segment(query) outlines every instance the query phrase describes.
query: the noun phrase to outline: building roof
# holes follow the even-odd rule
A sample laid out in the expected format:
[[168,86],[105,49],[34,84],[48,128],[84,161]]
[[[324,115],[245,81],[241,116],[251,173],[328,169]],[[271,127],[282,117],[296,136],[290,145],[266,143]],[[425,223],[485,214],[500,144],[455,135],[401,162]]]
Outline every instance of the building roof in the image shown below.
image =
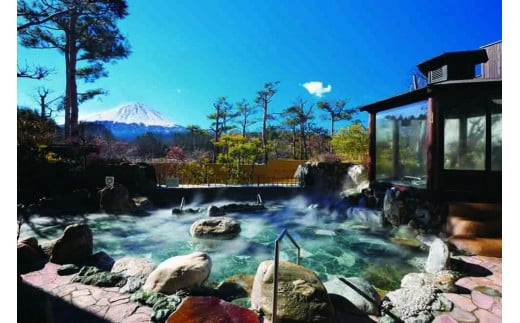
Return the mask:
[[498,79],[493,79],[476,78],[472,79],[456,80],[451,80],[430,84],[423,88],[416,90],[399,94],[391,97],[358,107],[359,111],[376,112],[411,103],[428,98],[428,93],[434,88],[438,88],[447,86],[460,85],[481,84],[502,83],[502,80]]
[[447,52],[423,62],[417,65],[419,69],[424,75],[428,75],[428,72],[436,69],[444,65],[452,64],[461,65],[459,64],[468,65],[474,65],[485,62],[489,59],[486,52],[483,48],[478,50],[463,51],[453,52]]

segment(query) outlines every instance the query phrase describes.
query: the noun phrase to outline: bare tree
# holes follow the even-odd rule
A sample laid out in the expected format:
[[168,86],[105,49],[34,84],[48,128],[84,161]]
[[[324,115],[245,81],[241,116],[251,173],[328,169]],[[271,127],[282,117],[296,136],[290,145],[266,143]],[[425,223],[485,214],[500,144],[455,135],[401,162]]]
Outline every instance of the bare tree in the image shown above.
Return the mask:
[[49,89],[42,86],[41,86],[36,89],[37,95],[35,98],[40,107],[40,115],[42,119],[49,118],[50,118],[52,114],[55,110],[50,109],[50,105],[58,100],[63,98],[63,96],[59,96],[54,98],[50,100],[48,98],[49,94],[53,93],[54,92]]

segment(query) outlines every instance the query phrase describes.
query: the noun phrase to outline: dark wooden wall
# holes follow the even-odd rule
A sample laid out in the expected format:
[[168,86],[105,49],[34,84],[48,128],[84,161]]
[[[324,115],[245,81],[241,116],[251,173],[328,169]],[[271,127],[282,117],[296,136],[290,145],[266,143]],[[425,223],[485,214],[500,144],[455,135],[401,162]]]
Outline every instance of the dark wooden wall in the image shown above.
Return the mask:
[[494,79],[502,79],[502,43],[501,41],[487,46],[481,47],[486,50],[489,60],[485,63],[482,64],[481,74],[483,78]]

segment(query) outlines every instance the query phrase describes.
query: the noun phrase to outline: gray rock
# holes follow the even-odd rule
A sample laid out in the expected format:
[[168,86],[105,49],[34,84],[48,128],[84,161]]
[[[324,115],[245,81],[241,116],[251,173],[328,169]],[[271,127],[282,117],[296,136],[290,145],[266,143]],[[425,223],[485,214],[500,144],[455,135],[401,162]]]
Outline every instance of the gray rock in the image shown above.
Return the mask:
[[410,317],[404,320],[404,323],[429,323],[433,321],[434,317],[430,312],[426,311],[421,311],[415,316]]
[[145,282],[145,278],[139,277],[132,277],[132,276],[126,278],[126,285],[122,286],[119,292],[122,294],[129,293],[133,293],[140,289],[144,284]]
[[200,219],[194,222],[190,228],[190,232],[191,236],[199,238],[231,239],[235,238],[239,234],[241,230],[240,223],[236,220],[232,218],[228,217],[213,217],[207,218]]
[[19,273],[25,273],[43,268],[45,262],[47,261],[46,256],[43,251],[39,247],[36,238],[32,237],[18,242],[17,247],[17,268]]
[[155,270],[151,272],[142,288],[143,290],[163,293],[169,295],[180,289],[199,286],[206,281],[210,274],[212,265],[211,258],[207,254],[200,252],[196,252],[186,255],[172,257],[159,264]]
[[123,276],[116,274],[111,273],[107,271],[99,270],[101,269],[91,266],[83,266],[77,274],[72,280],[72,282],[75,282],[102,287],[120,287],[125,286],[126,280]]
[[[335,322],[334,308],[325,288],[317,275],[312,271],[304,267],[290,262],[280,261],[279,265],[278,278],[277,318],[281,322]],[[260,263],[255,276],[251,297],[251,306],[253,310],[262,311],[265,316],[265,320],[270,321],[272,317],[274,273],[274,260],[267,260]]]
[[225,213],[222,209],[214,205],[210,205],[207,210],[207,215],[208,217],[223,216]]
[[157,266],[154,262],[149,259],[145,258],[133,257],[122,257],[124,258],[117,259],[114,263],[111,270],[112,273],[117,273],[122,275],[125,277],[135,276],[142,277],[147,277]]
[[351,207],[346,210],[347,218],[356,222],[364,223],[374,227],[381,227],[383,224],[384,216],[382,211],[373,209],[357,207]]
[[50,262],[58,264],[66,264],[71,263],[81,265],[92,255],[93,245],[93,241],[92,232],[87,224],[72,224],[66,227],[62,236],[50,242],[47,247],[50,254]]
[[383,301],[383,308],[402,320],[405,320],[410,317],[417,316],[420,312],[431,309],[430,305],[436,298],[435,288],[431,285],[425,285],[417,288],[402,288],[388,293]]
[[435,300],[432,304],[431,306],[432,310],[436,311],[440,311],[447,312],[452,310],[453,308],[453,303],[444,296],[440,294],[438,294]]
[[114,263],[114,259],[104,251],[100,251],[90,256],[86,261],[86,265],[94,266],[105,271],[110,271]]
[[115,183],[113,187],[106,187],[98,191],[99,205],[101,209],[108,213],[125,213],[130,211],[132,207],[132,204],[129,198],[129,193],[127,188],[121,184]]
[[[351,303],[353,305],[363,314],[374,315],[380,315],[379,309],[381,302],[379,295],[374,287],[364,279],[356,277],[343,278],[335,277],[335,278],[324,283],[326,289],[333,302],[341,303],[337,296],[333,298],[331,294],[333,294],[342,298],[345,304]],[[347,306],[341,306],[344,311]],[[339,308],[335,303],[336,311]],[[343,281],[344,279],[348,284]]]
[[448,244],[442,240],[437,238],[432,242],[426,263],[425,268],[426,273],[435,273],[449,268],[449,258],[450,254]]
[[80,268],[76,265],[72,264],[65,264],[58,268],[57,271],[58,275],[70,275],[79,272]]
[[145,282],[148,276],[157,266],[154,262],[146,258],[130,257],[124,257],[115,261],[110,272],[119,274],[127,278],[126,283],[120,290],[120,293],[131,293],[137,291]]
[[404,276],[401,282],[401,288],[417,288],[421,287],[425,285],[433,285],[434,287],[442,292],[452,293],[457,291],[457,287],[455,283],[461,276],[460,274],[453,271],[445,270],[446,271],[441,271],[434,274],[430,273],[410,273]]

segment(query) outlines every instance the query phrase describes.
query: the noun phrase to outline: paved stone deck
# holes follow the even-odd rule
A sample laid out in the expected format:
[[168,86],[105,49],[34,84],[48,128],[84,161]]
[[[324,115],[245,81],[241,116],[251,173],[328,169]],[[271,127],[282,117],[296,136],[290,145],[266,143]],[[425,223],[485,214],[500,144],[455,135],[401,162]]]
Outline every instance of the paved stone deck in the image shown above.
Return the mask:
[[[450,312],[436,317],[433,323],[493,323],[502,322],[502,258],[498,258],[479,256],[463,256],[459,258],[466,262],[488,269],[492,274],[482,277],[466,277],[459,279],[456,283],[457,286],[467,289],[467,293],[460,294],[448,293],[443,294],[454,303],[454,309]],[[491,293],[488,291],[495,291],[499,293]]]
[[[57,275],[57,269],[61,266],[48,262],[43,269],[22,275],[23,282],[42,290],[49,295],[59,297],[67,306],[56,307],[51,301],[52,313],[48,313],[53,317],[47,322],[120,322],[127,323],[150,322],[151,308],[130,301],[130,294],[119,294],[119,287],[103,288],[71,282],[73,275],[63,276]],[[493,274],[483,277],[466,277],[458,280],[456,284],[461,287],[467,289],[467,293],[460,294],[444,293],[444,295],[454,303],[454,309],[448,313],[443,313],[435,318],[434,323],[489,323],[502,322],[502,259],[478,256],[462,256],[460,260],[489,269]],[[489,293],[490,289],[499,293]],[[46,322],[44,319],[39,322]],[[88,319],[84,318],[90,315]]]
[[51,296],[57,296],[71,305],[69,308],[61,306],[58,312],[55,307],[52,310],[53,322],[64,322],[63,316],[65,315],[74,322],[83,321],[79,316],[87,315],[99,322],[120,322],[129,323],[150,322],[151,308],[147,306],[143,306],[130,300],[131,294],[119,294],[119,287],[99,287],[70,282],[74,275],[62,276],[57,275],[57,269],[61,266],[49,262],[41,270],[22,275],[22,279],[29,284],[42,290]]

